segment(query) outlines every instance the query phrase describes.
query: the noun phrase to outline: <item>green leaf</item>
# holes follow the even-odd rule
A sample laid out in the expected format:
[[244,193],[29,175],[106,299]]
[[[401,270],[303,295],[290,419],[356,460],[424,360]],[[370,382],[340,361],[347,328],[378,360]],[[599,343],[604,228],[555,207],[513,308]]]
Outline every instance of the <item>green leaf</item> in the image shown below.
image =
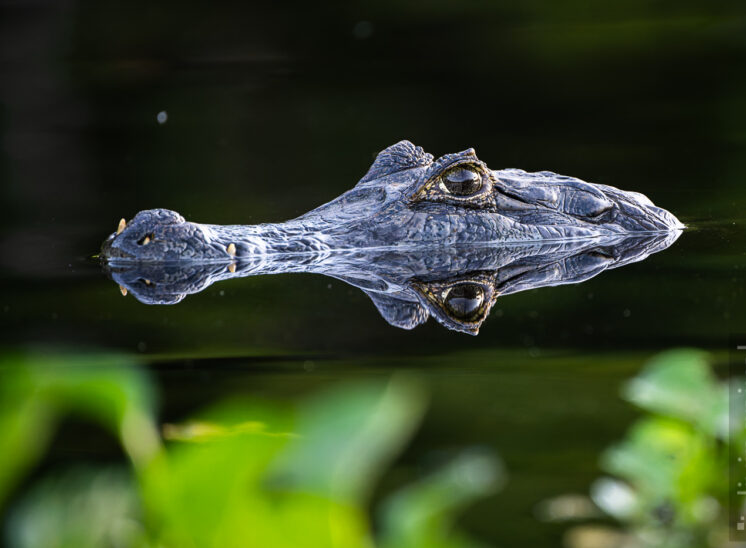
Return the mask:
[[[256,541],[250,545],[273,545],[259,542],[270,541],[275,535],[271,530],[279,525],[272,515],[273,502],[266,497],[265,477],[267,469],[292,436],[292,416],[272,405],[236,401],[222,404],[187,424],[212,425],[205,437],[203,425],[197,431],[200,435],[184,441],[169,444],[165,453],[153,460],[140,476],[143,494],[153,532],[159,543],[165,546],[232,547],[245,546],[250,538]],[[169,430],[182,434],[190,430],[191,426],[169,426]],[[253,428],[243,428],[249,422]]]
[[368,495],[380,473],[409,437],[421,418],[424,408],[424,398],[419,388],[410,381],[396,376],[391,382],[350,385],[329,392],[302,405],[298,412],[298,439],[277,466],[276,473],[291,489],[323,493],[338,501],[360,501]]
[[19,354],[0,356],[0,430],[3,434],[3,445],[14,447],[14,451],[0,451],[0,504],[23,473],[41,456],[59,419],[69,413],[75,413],[100,424],[122,440],[126,450],[136,463],[143,462],[156,453],[159,445],[153,419],[153,400],[150,382],[143,370],[135,368],[131,359],[114,355],[41,354]]
[[665,352],[653,358],[639,375],[627,383],[623,389],[623,397],[642,408],[658,414],[683,420],[692,424],[709,434],[725,438],[728,431],[728,401],[726,388],[720,385],[710,370],[706,353],[689,349],[683,349]]
[[494,491],[502,485],[505,479],[504,469],[496,458],[481,452],[472,451],[464,453],[429,477],[394,494],[384,504],[382,518],[382,547],[387,548],[463,548],[476,546],[476,544],[454,531],[455,513],[474,500]]
[[709,495],[717,482],[719,470],[723,463],[718,458],[716,446],[710,438],[695,429],[690,425],[677,420],[662,418],[650,418],[636,423],[623,441],[606,452],[602,459],[602,466],[605,470],[622,478],[633,487],[637,495],[641,515],[649,515],[662,505],[673,505],[677,519],[687,521],[695,512],[695,506],[701,499]]
[[95,471],[83,468],[75,468],[45,479],[35,485],[22,499],[10,514],[8,520],[8,534],[10,545],[16,548],[96,548],[104,546],[132,547],[148,547],[136,492],[131,477],[124,470],[112,469]]

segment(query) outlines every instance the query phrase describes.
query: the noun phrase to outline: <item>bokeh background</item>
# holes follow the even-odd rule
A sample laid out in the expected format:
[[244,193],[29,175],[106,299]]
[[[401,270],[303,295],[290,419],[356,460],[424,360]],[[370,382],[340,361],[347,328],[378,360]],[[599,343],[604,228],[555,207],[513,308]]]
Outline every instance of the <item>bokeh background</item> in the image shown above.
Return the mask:
[[[713,351],[723,365],[730,336],[745,332],[743,203],[746,174],[746,3],[632,0],[620,3],[574,1],[296,2],[146,2],[0,1],[0,345],[5,348],[94,348],[135,356],[154,372],[161,396],[162,420],[176,420],[218,398],[237,392],[292,400],[330,384],[407,369],[424,379],[431,397],[422,427],[380,486],[381,492],[404,481],[443,452],[466,445],[488,446],[500,453],[512,478],[501,493],[466,512],[463,527],[494,544],[556,545],[564,529],[554,524],[537,525],[534,509],[540,500],[569,491],[583,491],[598,474],[598,453],[621,435],[637,412],[618,397],[619,388],[653,353],[675,346],[694,346]],[[499,299],[477,338],[447,331],[433,321],[409,333],[387,325],[362,293],[337,281],[310,275],[281,275],[223,282],[172,307],[149,307],[124,297],[90,257],[121,218],[155,206],[177,210],[190,220],[224,224],[281,221],[301,214],[355,185],[379,150],[405,137],[436,155],[473,148],[490,167],[553,171],[644,193],[690,226],[672,248],[643,262],[606,273],[584,284],[533,291]],[[90,425],[66,422],[37,473],[69,461],[121,459],[115,443]]]

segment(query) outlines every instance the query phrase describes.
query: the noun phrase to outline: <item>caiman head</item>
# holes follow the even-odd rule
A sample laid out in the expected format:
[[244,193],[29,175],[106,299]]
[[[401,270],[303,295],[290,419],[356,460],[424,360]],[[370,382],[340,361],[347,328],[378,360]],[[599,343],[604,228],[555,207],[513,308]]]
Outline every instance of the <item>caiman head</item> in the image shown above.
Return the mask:
[[221,226],[188,222],[177,213],[163,209],[141,211],[129,222],[122,221],[118,230],[103,243],[102,257],[114,261],[162,262],[181,261],[228,262],[264,254],[310,252],[339,249],[397,248],[503,242],[562,241],[620,235],[671,232],[685,227],[671,213],[656,206],[644,195],[549,172],[528,173],[519,169],[490,170],[471,149],[436,159],[408,141],[402,141],[380,152],[369,171],[355,187],[328,203],[298,218],[284,223],[249,226]]

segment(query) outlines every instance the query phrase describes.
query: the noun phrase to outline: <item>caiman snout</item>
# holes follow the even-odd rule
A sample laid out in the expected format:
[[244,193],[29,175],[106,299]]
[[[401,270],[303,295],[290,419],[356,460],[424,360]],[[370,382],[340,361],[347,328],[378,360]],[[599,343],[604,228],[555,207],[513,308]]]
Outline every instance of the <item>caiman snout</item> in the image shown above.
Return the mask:
[[[111,234],[103,244],[101,254],[108,259],[122,259],[147,262],[164,262],[194,259],[204,260],[217,259],[229,259],[231,250],[220,242],[213,239],[205,225],[188,222],[178,213],[167,209],[153,209],[139,212],[130,222],[122,219],[115,233]],[[235,245],[232,250],[235,255]]]

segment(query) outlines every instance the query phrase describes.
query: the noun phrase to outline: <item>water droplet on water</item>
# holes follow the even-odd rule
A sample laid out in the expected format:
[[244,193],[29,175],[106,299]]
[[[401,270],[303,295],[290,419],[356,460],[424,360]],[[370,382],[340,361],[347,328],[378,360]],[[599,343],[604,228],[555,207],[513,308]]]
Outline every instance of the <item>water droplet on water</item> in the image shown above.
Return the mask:
[[352,32],[354,37],[358,39],[366,39],[371,37],[374,29],[373,24],[369,21],[362,20],[357,22],[354,26]]
[[167,112],[165,111],[160,111],[157,115],[157,122],[160,124],[164,124],[167,122],[168,116]]

